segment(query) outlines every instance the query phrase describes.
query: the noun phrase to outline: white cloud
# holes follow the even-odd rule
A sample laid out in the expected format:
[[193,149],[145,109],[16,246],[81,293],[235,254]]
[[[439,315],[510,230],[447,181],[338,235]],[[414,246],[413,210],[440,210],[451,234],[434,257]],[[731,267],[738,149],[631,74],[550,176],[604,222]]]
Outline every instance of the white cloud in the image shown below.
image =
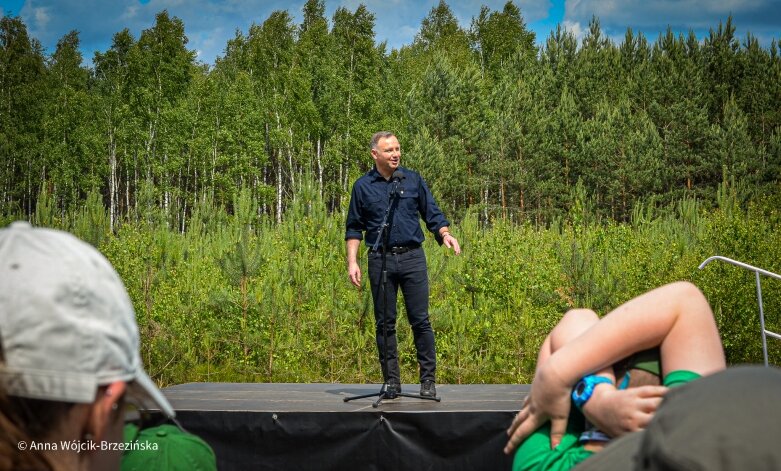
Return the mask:
[[354,11],[362,4],[366,5],[369,10],[374,12],[375,10],[381,9],[387,5],[385,2],[379,1],[367,0],[369,1],[353,0],[341,0],[339,6],[346,9],[350,11]]
[[128,6],[121,15],[119,19],[126,21],[135,19],[139,13],[140,7],[141,5],[137,4],[133,4]]
[[48,28],[51,17],[49,13],[49,8],[45,7],[39,7],[33,9],[33,14],[34,22],[36,29],[41,30],[45,30]]
[[711,29],[715,29],[731,15],[736,29],[735,37],[742,40],[748,32],[755,36],[764,47],[768,47],[773,39],[779,39],[779,24],[781,24],[781,8],[778,8],[778,0],[566,0],[564,22],[588,24],[593,16],[599,19],[602,32],[617,43],[622,42],[628,27],[636,33],[643,33],[649,40],[654,41],[669,27],[676,33],[686,34],[692,30],[701,40],[706,37]]
[[690,28],[695,30],[716,27],[720,21],[724,21],[732,13],[735,25],[748,30],[763,30],[772,27],[778,30],[778,26],[781,22],[781,11],[777,0],[617,0],[568,0],[566,4],[565,20],[587,24],[594,15],[599,19],[601,24],[605,30],[617,29],[625,31],[628,26],[638,30],[649,29],[663,31],[669,24],[673,29],[686,30]]
[[527,23],[545,19],[548,15],[552,2],[549,0],[522,0],[516,3],[520,9],[525,22]]
[[566,20],[561,23],[562,28],[567,31],[573,34],[576,39],[577,39],[580,43],[585,36],[586,29],[578,22],[574,22]]

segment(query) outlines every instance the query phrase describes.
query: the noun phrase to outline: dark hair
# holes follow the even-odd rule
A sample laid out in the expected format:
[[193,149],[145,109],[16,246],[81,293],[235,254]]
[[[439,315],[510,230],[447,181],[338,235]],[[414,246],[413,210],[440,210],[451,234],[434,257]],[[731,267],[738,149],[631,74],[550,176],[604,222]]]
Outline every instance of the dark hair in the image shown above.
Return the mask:
[[[13,470],[53,470],[54,468],[46,456],[40,450],[32,450],[20,451],[19,442],[30,442],[34,440],[42,440],[50,431],[54,429],[75,404],[71,403],[25,398],[8,395],[4,388],[0,387],[0,471]],[[0,343],[0,365],[4,364],[4,354]]]
[[370,142],[370,149],[376,149],[378,143],[380,139],[384,139],[392,137],[396,137],[394,133],[389,131],[378,131],[372,135]]
[[39,400],[7,396],[4,391],[0,393],[0,471],[23,470],[54,470],[53,466],[42,452],[38,450],[19,451],[18,444],[22,442],[29,442],[45,438],[45,431],[49,431],[61,421],[63,416],[74,404],[68,403]]

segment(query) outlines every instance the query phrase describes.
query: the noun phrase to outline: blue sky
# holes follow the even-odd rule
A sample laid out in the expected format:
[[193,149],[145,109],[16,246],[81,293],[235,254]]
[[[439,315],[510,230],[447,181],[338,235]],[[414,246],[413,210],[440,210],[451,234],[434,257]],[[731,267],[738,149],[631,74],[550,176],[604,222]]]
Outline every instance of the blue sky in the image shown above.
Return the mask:
[[[252,23],[260,24],[275,10],[288,10],[297,22],[302,19],[301,10],[306,0],[0,0],[0,14],[22,17],[30,34],[41,42],[48,52],[52,52],[63,35],[74,29],[79,31],[85,62],[90,63],[95,51],[105,51],[110,46],[113,35],[127,27],[137,39],[142,31],[154,25],[154,16],[164,9],[183,20],[189,41],[188,47],[197,52],[199,61],[212,64],[215,58],[223,54],[227,40],[233,37],[237,29],[246,33]],[[701,38],[732,14],[737,28],[737,35],[742,40],[750,30],[766,48],[773,39],[781,39],[781,0],[513,0],[519,6],[528,28],[536,33],[538,43],[542,44],[558,23],[582,37],[592,16],[598,17],[605,33],[619,43],[628,27],[644,33],[652,42],[669,26],[678,32],[695,31]],[[354,11],[361,2],[376,16],[375,32],[377,41],[387,41],[389,48],[398,48],[412,42],[424,18],[440,0],[326,0],[326,14],[329,19],[339,6]],[[448,4],[464,28],[468,28],[483,4],[493,10],[501,10],[507,0],[449,0]]]

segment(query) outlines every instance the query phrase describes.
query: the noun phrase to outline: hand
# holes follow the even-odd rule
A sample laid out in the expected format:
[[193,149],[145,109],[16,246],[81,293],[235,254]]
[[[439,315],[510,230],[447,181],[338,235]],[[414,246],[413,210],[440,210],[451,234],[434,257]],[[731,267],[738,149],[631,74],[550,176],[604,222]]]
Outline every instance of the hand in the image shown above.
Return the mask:
[[561,441],[566,429],[570,406],[570,396],[572,385],[565,384],[557,374],[549,368],[547,364],[537,370],[529,395],[525,399],[523,408],[519,412],[507,432],[510,437],[504,449],[504,454],[510,454],[516,449],[518,445],[549,419],[551,423],[551,449],[555,448]]
[[458,240],[454,237],[448,233],[443,237],[443,241],[444,245],[448,248],[452,248],[457,256],[461,251],[460,246]]
[[352,284],[359,288],[361,287],[361,271],[359,266],[357,262],[350,262],[348,265],[348,275],[350,280]]
[[588,420],[600,430],[613,438],[619,437],[627,433],[645,428],[652,418],[669,388],[662,386],[644,386],[634,387],[624,390],[618,390],[609,385],[598,385],[595,389],[592,398],[583,406],[583,411]]
[[[514,418],[509,429],[508,428],[507,432],[510,437],[517,429],[525,419],[521,414],[527,407],[529,403],[530,399],[530,395],[527,395],[524,399],[523,403],[519,411]],[[509,440],[504,452],[507,454],[517,447],[520,441],[512,446],[512,448],[508,450],[507,446],[510,446]]]

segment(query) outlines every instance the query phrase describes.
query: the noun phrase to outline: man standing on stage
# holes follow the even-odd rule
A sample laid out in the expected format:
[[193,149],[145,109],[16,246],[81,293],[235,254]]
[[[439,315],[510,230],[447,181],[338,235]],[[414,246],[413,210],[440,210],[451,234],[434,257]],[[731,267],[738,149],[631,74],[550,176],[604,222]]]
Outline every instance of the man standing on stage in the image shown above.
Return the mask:
[[[357,287],[361,287],[361,272],[357,259],[360,242],[365,235],[368,252],[368,270],[374,305],[377,343],[384,381],[385,398],[394,399],[401,391],[396,337],[397,293],[401,287],[409,322],[412,328],[420,371],[421,396],[436,397],[435,379],[436,363],[434,334],[428,316],[429,285],[425,255],[421,246],[424,239],[419,220],[423,219],[439,244],[453,249],[457,255],[461,251],[457,239],[449,232],[449,223],[437,205],[425,182],[418,173],[400,166],[401,152],[397,137],[392,132],[383,131],[373,134],[371,141],[371,154],[376,166],[356,181],[353,187],[346,223],[345,236],[349,279]],[[383,244],[380,240],[377,249],[373,250],[389,205],[393,205],[392,219],[388,219],[389,229],[386,259],[387,283],[387,305],[384,310],[380,288]],[[383,341],[383,316],[387,316],[387,351]]]

